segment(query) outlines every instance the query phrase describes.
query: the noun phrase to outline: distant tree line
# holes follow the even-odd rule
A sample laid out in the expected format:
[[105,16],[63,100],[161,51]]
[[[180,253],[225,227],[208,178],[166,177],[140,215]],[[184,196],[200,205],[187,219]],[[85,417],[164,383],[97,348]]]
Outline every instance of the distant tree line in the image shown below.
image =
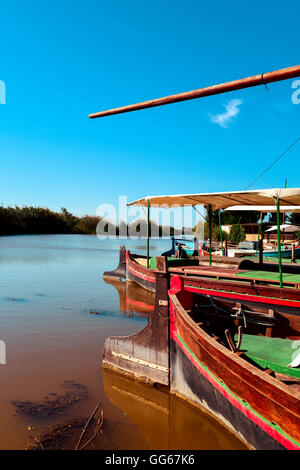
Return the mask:
[[43,207],[34,207],[30,206],[22,207],[8,207],[0,206],[0,235],[29,234],[55,234],[60,233],[64,234],[77,233],[95,233],[97,224],[99,220],[99,217],[88,216],[78,217],[73,215],[64,208],[61,209],[61,212],[55,212]]
[[[62,207],[60,212],[51,211],[49,208],[27,206],[23,207],[8,207],[0,206],[0,235],[33,234],[96,234],[97,225],[102,220],[104,223],[104,231],[108,231],[109,227],[118,236],[134,235],[144,237],[147,232],[147,225],[145,220],[141,219],[127,226],[123,221],[120,226],[115,226],[109,221],[104,221],[100,217],[87,215],[80,217],[76,216],[69,212],[66,208]],[[182,230],[177,230],[172,227],[164,227],[151,221],[150,230],[150,236],[160,236],[178,235],[182,233]],[[185,229],[185,233],[191,233],[191,229]]]
[[[113,233],[117,236],[138,236],[145,237],[147,233],[147,224],[145,219],[139,219],[132,223],[127,225],[123,221],[119,226],[115,226],[109,221],[105,221],[99,217],[87,215],[80,217],[76,216],[69,212],[66,208],[62,207],[60,212],[51,211],[49,208],[27,206],[23,207],[8,207],[0,206],[0,235],[31,234],[96,234],[97,226],[100,221],[104,222],[104,232],[112,229]],[[247,212],[221,211],[221,225],[232,225],[232,229],[235,233],[234,238],[237,238],[237,230],[239,233],[238,238],[243,239],[245,235],[242,228],[236,228],[236,226],[249,223],[258,223],[260,218],[260,213],[252,211]],[[178,230],[172,227],[159,225],[151,221],[149,234],[153,237],[189,235],[193,234],[192,229],[186,228]],[[220,241],[219,220],[219,215],[218,211],[212,211],[212,240]],[[207,222],[201,221],[193,228],[203,234],[206,240],[209,236],[209,228]],[[285,222],[300,226],[300,214],[290,214],[285,216]],[[269,215],[268,223],[276,224],[276,214]],[[234,235],[223,231],[222,234],[222,239],[231,239]],[[283,214],[281,214],[281,224],[283,221]],[[300,239],[300,232],[298,236]]]

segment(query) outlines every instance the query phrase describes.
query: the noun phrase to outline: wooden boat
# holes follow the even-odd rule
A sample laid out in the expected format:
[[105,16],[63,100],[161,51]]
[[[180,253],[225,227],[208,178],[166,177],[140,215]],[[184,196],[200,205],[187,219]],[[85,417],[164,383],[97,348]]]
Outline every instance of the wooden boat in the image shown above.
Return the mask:
[[[217,256],[209,259],[209,265],[202,262],[201,257],[190,257],[186,259],[159,257],[149,260],[149,248],[146,257],[134,255],[124,249],[117,272],[144,288],[156,293],[155,310],[148,326],[134,336],[108,338],[104,350],[103,363],[106,367],[114,368],[141,380],[169,385],[170,391],[191,402],[204,408],[218,418],[250,447],[256,449],[300,449],[300,374],[296,367],[288,367],[299,354],[300,328],[300,281],[299,266],[269,263],[256,263],[250,260],[239,260],[236,266],[221,265]],[[248,204],[273,197],[273,192],[259,191],[260,192],[223,194],[219,193],[214,196],[215,204],[229,204],[228,198],[247,198]],[[153,197],[153,202],[176,200],[184,202],[188,196]],[[299,204],[300,192],[299,187],[291,192],[291,202]],[[211,195],[193,195],[193,201],[210,200]],[[239,335],[236,345],[233,335],[238,327]],[[279,194],[281,190],[277,191],[277,215],[279,212]],[[168,292],[169,281],[172,287]],[[145,204],[144,199],[137,202]]]
[[[148,211],[147,220],[147,257],[131,254],[123,248],[118,268],[114,271],[104,273],[105,276],[116,277],[124,277],[128,280],[135,282],[149,291],[155,292],[155,278],[154,271],[157,267],[155,258],[150,258],[149,239],[150,206],[160,206],[171,207],[175,205],[178,207],[189,206],[195,207],[198,203],[206,206],[209,220],[210,243],[208,256],[186,256],[182,258],[174,257],[168,257],[167,262],[171,272],[176,272],[181,267],[184,274],[191,276],[214,277],[218,279],[226,274],[234,280],[231,291],[235,291],[234,283],[238,280],[242,281],[249,280],[257,283],[274,284],[279,283],[280,288],[291,286],[299,287],[300,279],[284,279],[284,272],[288,273],[290,268],[282,266],[280,251],[280,240],[278,247],[279,251],[278,255],[279,261],[276,267],[279,274],[278,282],[274,276],[254,272],[255,268],[253,264],[247,268],[247,260],[238,260],[236,266],[241,271],[237,272],[232,271],[225,273],[220,263],[233,265],[233,261],[226,257],[213,256],[211,235],[212,231],[211,223],[212,219],[211,215],[212,211],[232,207],[238,202],[248,207],[264,204],[265,206],[275,200],[278,222],[280,213],[280,199],[297,208],[300,201],[300,188],[277,188],[269,190],[257,190],[211,193],[186,194],[145,197],[132,202],[128,206],[135,205],[146,206]],[[262,244],[260,239],[260,254],[261,262],[256,265],[256,270],[274,272],[274,266],[262,264]],[[204,258],[209,260],[210,265],[205,272],[203,266],[193,266],[205,264]],[[220,269],[220,273],[214,272],[210,268],[216,263]],[[299,276],[299,268],[292,267],[294,274]],[[254,271],[249,275],[246,271],[250,269]],[[196,268],[189,270],[186,266]],[[176,244],[174,239],[172,250]],[[239,275],[243,279],[237,279]]]
[[[300,368],[288,368],[288,361],[292,360],[293,353],[299,354],[300,329],[294,336],[298,341],[249,334],[240,336],[240,345],[235,347],[233,339],[233,351],[228,347],[227,336],[236,329],[234,319],[225,313],[214,312],[214,318],[209,310],[198,308],[198,295],[191,292],[184,283],[184,278],[178,276],[172,279],[170,293],[170,335],[171,341],[170,350],[171,390],[189,400],[200,405],[215,415],[238,435],[253,449],[300,449]],[[290,353],[289,359],[280,357],[280,350],[284,346]],[[263,334],[262,326],[256,324],[257,333]],[[298,344],[298,351],[294,349]],[[260,348],[256,345],[260,342]]]
[[[179,274],[183,275],[185,285],[192,292],[197,293],[205,299],[210,299],[217,309],[219,304],[225,302],[231,308],[233,315],[239,308],[239,303],[247,310],[263,311],[267,308],[274,311],[276,315],[289,315],[288,330],[283,334],[293,335],[294,328],[300,327],[300,279],[299,266],[285,265],[283,275],[284,287],[280,288],[277,271],[277,265],[271,264],[262,267],[256,263],[248,260],[240,261],[239,268],[197,265],[182,265],[182,260],[178,260],[178,266],[166,266],[171,278]],[[132,255],[127,249],[125,253],[126,265],[126,279],[139,285],[148,291],[155,292],[156,288],[156,272],[160,269],[146,268],[145,263],[146,259],[137,255]],[[259,271],[253,269],[263,268],[267,271]]]
[[[260,311],[239,307],[240,315],[233,315],[233,310],[224,302],[219,302],[218,308],[205,297],[201,295],[190,286],[185,276],[173,275],[167,272],[156,272],[156,287],[155,309],[147,326],[138,333],[124,337],[118,336],[107,338],[104,348],[103,359],[103,367],[151,384],[158,383],[169,386],[170,392],[191,403],[205,409],[217,418],[248,446],[254,449],[300,449],[300,369],[288,366],[299,353],[300,325],[290,323],[293,318],[287,313],[269,312],[268,305],[262,306]],[[233,335],[236,331],[240,332],[238,338]]]
[[[132,253],[123,246],[120,246],[119,263],[116,269],[112,271],[107,271],[103,273],[103,279],[126,279],[134,282],[149,291],[155,292],[155,289],[153,285],[154,276],[154,272],[156,268],[156,258],[150,259],[150,265],[147,269],[147,257],[142,255]],[[168,258],[168,264],[174,266],[192,266],[194,265],[209,266],[209,257],[206,255],[202,256],[174,259]],[[241,258],[230,258],[223,256],[217,256],[213,258],[212,266],[239,268],[241,262]],[[152,278],[151,284],[147,283],[143,277],[143,275]],[[132,265],[132,270],[128,269],[128,265]]]

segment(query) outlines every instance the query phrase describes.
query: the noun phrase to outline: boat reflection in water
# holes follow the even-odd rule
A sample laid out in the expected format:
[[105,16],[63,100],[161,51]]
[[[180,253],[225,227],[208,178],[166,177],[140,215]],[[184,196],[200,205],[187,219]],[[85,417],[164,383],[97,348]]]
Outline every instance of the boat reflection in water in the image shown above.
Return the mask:
[[154,310],[155,302],[155,294],[147,291],[138,285],[130,282],[123,282],[118,279],[104,278],[105,283],[110,285],[114,287],[117,291],[119,296],[120,308],[120,313],[129,316],[141,316],[146,317],[152,314]]
[[159,388],[129,379],[122,375],[103,369],[103,379],[105,392],[112,404],[121,409],[141,431],[149,449],[163,450],[186,450],[190,449],[209,450],[233,449],[238,450],[246,449],[243,443],[239,440],[210,415],[170,394],[167,389]]
[[[164,368],[167,364],[166,345],[162,339],[167,338],[167,334],[162,334],[168,327],[168,323],[163,316],[152,316],[155,306],[155,294],[148,291],[133,283],[110,279],[105,279],[106,283],[114,286],[118,293],[120,302],[120,313],[135,316],[145,316],[149,319],[148,324],[144,329],[134,335],[127,337],[115,337],[107,338],[102,372],[105,392],[112,404],[121,409],[139,429],[143,436],[145,445],[150,449],[246,449],[245,445],[214,418],[207,413],[169,393],[169,387],[157,384],[152,385],[134,380],[132,372],[140,372],[141,376],[145,376],[144,370],[146,366],[143,360],[136,362],[130,362],[135,356],[140,357],[148,363],[160,364],[157,370],[153,368],[153,373],[160,383],[164,383]],[[119,365],[119,371],[123,369],[124,375],[118,373],[113,365],[117,361]]]

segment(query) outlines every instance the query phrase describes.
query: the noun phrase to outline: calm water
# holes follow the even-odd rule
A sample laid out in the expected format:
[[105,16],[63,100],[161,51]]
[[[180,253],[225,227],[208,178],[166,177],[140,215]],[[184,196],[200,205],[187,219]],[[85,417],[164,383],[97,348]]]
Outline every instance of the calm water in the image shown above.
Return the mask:
[[[100,399],[103,403],[105,424],[101,438],[97,439],[97,447],[109,449],[156,449],[160,448],[239,449],[244,446],[209,416],[159,390],[133,383],[121,377],[101,371],[101,360],[104,341],[107,336],[134,333],[143,328],[151,311],[151,300],[144,291],[133,287],[127,290],[125,285],[114,286],[103,281],[102,272],[116,268],[118,261],[120,240],[100,240],[94,236],[72,235],[0,237],[0,339],[6,342],[6,365],[0,365],[0,449],[23,449],[32,435],[48,429],[53,425],[67,422],[78,417],[88,417]],[[19,415],[10,401],[17,400],[41,400],[49,393],[63,394],[62,384],[67,380],[73,380],[88,387],[88,398],[58,415],[41,418]],[[151,241],[151,254],[155,256],[170,246],[168,241]],[[126,246],[133,251],[146,252],[145,241],[126,240]],[[134,301],[135,295],[150,305],[143,313]]]

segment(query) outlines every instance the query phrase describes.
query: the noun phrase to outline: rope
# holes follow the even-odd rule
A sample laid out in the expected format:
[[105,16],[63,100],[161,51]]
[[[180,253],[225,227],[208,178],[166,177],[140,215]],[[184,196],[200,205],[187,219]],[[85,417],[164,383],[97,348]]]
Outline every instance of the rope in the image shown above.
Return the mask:
[[202,214],[199,212],[195,206],[192,206],[195,211],[207,222],[208,222],[207,218]]
[[145,210],[140,201],[139,202],[140,206],[141,206],[145,216],[147,219],[147,215]]
[[266,82],[264,80],[264,73],[261,74],[261,79],[264,86],[265,86],[265,90],[266,92],[270,90],[269,89]]
[[298,137],[291,145],[274,160],[267,168],[250,183],[245,189],[246,190],[247,190],[252,186],[268,171],[284,156],[300,141],[300,137]]

